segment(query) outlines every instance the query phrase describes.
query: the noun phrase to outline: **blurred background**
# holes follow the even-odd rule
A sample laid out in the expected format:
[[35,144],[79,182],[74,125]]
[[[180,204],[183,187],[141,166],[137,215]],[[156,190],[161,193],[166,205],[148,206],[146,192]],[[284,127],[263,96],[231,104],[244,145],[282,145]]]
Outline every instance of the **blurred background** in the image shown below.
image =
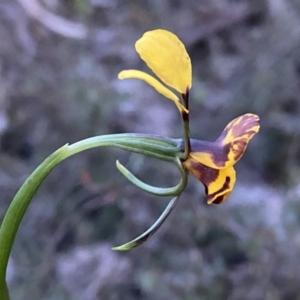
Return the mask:
[[148,195],[126,181],[116,169],[115,160],[119,160],[146,182],[164,187],[175,185],[179,179],[179,173],[173,166],[111,148],[98,148],[77,155],[60,164],[49,176],[39,190],[27,212],[16,240],[9,265],[8,278],[12,299],[77,300],[127,300],[172,299],[255,300],[300,299],[300,77],[300,0],[88,0],[1,0],[0,8],[0,220],[17,190],[39,163],[60,146],[93,136],[108,133],[139,132],[161,134],[180,139],[182,135],[180,118],[175,106],[142,82],[117,80],[118,72],[126,68],[147,69],[134,50],[134,42],[147,30],[163,28],[176,33],[186,46],[193,63],[193,83],[190,104],[192,138],[214,141],[229,121],[246,112],[257,113],[261,119],[261,131],[251,142],[242,160],[236,165],[237,181],[234,191],[225,204],[207,206],[202,184],[192,177],[178,205],[162,227],[149,241],[140,247],[124,253],[112,252],[110,248],[131,240],[148,228],[156,219],[169,200]]

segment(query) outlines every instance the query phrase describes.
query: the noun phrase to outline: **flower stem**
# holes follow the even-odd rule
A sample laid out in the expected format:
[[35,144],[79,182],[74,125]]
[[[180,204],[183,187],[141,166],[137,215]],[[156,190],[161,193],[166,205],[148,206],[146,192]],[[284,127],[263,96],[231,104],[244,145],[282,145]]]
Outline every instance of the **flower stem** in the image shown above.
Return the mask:
[[[182,113],[183,128],[184,138],[184,152],[180,157],[183,161],[187,159],[189,154],[191,150],[190,137],[189,118],[189,113],[183,112]],[[184,94],[182,94],[183,103],[187,110],[189,109],[189,93],[188,91]]]
[[0,299],[6,300],[10,300],[10,298],[6,282],[5,283],[3,293],[0,291],[0,296],[1,294],[3,298]]
[[8,261],[17,231],[28,206],[33,196],[43,181],[53,168],[65,158],[67,157],[68,148],[67,144],[56,151],[47,158],[28,178],[19,190],[10,205],[5,215],[2,223],[0,229],[0,299],[9,299],[6,283],[6,272]]

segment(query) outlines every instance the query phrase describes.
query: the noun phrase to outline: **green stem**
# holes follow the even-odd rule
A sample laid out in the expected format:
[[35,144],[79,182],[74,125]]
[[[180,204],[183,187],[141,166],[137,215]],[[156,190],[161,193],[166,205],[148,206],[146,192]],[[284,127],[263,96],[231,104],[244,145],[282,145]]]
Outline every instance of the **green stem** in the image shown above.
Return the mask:
[[178,142],[171,139],[150,135],[128,134],[121,134],[117,135],[109,135],[90,138],[71,145],[66,145],[57,150],[41,163],[28,178],[16,194],[5,215],[0,230],[0,299],[9,300],[8,292],[5,279],[8,261],[18,228],[29,205],[35,193],[44,180],[54,167],[67,158],[80,152],[93,148],[103,146],[114,146],[126,150],[131,151],[167,161],[173,162],[179,151],[177,147]]
[[1,299],[6,300],[10,300],[10,298],[6,282],[5,281],[4,290],[2,294],[0,290],[0,295],[4,294],[3,295],[3,298]]
[[4,217],[0,230],[0,299],[7,297],[8,294],[6,284],[6,271],[9,257],[16,234],[22,219],[29,204],[33,196],[36,192],[38,188],[43,181],[53,168],[67,156],[68,146],[66,145],[49,156],[28,178],[17,193],[9,207]]

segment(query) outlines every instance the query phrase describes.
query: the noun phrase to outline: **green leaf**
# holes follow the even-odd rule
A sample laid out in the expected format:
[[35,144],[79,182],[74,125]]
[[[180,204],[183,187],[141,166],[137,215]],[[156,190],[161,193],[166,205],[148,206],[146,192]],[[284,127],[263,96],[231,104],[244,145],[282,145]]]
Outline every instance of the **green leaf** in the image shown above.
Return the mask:
[[51,155],[31,174],[22,186],[14,198],[4,217],[0,230],[0,299],[5,299],[5,295],[7,295],[7,289],[5,280],[8,261],[9,257],[17,231],[28,206],[32,198],[43,181],[46,177],[56,165],[66,158],[66,155],[68,151],[68,145],[65,145]]

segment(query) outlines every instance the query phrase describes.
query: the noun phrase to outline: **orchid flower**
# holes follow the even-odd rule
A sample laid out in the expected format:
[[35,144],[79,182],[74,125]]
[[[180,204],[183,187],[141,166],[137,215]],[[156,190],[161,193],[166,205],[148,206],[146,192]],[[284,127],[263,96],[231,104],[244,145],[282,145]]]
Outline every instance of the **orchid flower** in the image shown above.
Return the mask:
[[[207,195],[207,203],[219,204],[225,201],[232,191],[236,180],[236,173],[233,166],[241,157],[245,151],[249,141],[259,130],[259,116],[248,113],[236,118],[227,125],[218,139],[214,142],[208,142],[194,139],[190,139],[189,120],[189,95],[192,84],[192,68],[190,58],[183,44],[178,37],[169,31],[159,29],[146,32],[135,44],[135,48],[141,58],[158,78],[158,79],[144,72],[137,70],[123,70],[118,74],[119,79],[139,79],[149,84],[159,93],[174,102],[181,115],[182,119],[184,135],[184,140],[178,141],[178,147],[183,150],[178,156],[181,166],[186,172],[181,173],[186,177],[189,170],[205,187],[205,191]],[[145,233],[136,239],[122,246],[113,248],[117,250],[126,250],[136,246],[143,242],[158,229],[176,204],[173,199],[157,222]],[[131,181],[138,186],[147,191],[151,192],[152,187],[141,182],[123,166],[118,163],[119,170]],[[169,87],[179,94],[176,94],[167,87]],[[183,190],[179,190],[178,197]],[[167,194],[160,193],[162,196]],[[187,182],[187,179],[182,180]]]

